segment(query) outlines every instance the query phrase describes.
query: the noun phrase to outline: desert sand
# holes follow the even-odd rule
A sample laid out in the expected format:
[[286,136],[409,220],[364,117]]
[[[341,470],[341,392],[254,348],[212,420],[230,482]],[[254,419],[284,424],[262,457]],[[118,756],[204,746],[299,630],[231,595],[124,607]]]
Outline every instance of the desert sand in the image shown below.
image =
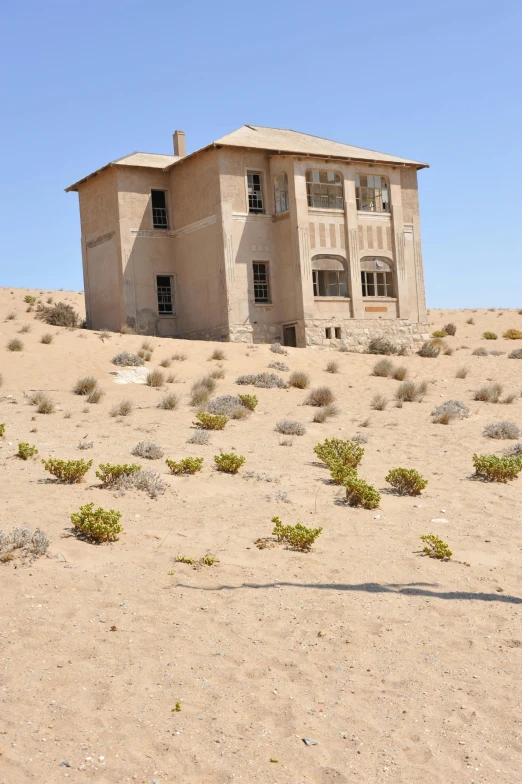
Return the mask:
[[[407,367],[410,379],[430,381],[423,402],[394,407],[395,380],[370,375],[378,356],[292,348],[285,357],[272,353],[268,345],[221,344],[226,356],[215,394],[256,393],[260,404],[248,419],[230,422],[204,446],[187,444],[195,414],[188,401],[192,383],[220,364],[207,358],[218,344],[154,338],[151,368],[178,351],[187,354],[187,361],[171,363],[176,382],[158,390],[142,384],[117,384],[110,359],[121,351],[137,352],[143,337],[50,327],[26,312],[25,294],[84,307],[81,292],[0,290],[0,421],[7,426],[0,444],[1,529],[18,525],[44,529],[52,540],[46,556],[25,564],[16,559],[0,564],[0,784],[60,782],[215,784],[371,784],[392,781],[396,784],[518,784],[522,779],[520,694],[522,642],[522,477],[503,485],[473,480],[472,453],[500,453],[513,442],[484,437],[485,424],[508,419],[522,427],[522,362],[507,357],[521,342],[500,337],[508,327],[522,328],[522,316],[516,310],[430,311],[430,332],[452,320],[457,326],[452,356],[391,358]],[[359,473],[382,492],[380,510],[351,509],[313,453],[313,446],[328,437],[350,438],[358,432],[369,436]],[[239,374],[264,372],[274,360],[309,374],[312,386],[329,385],[342,413],[322,424],[312,422],[314,408],[304,405],[307,390],[240,387],[234,383]],[[155,500],[134,489],[123,494],[101,488],[94,471],[103,463],[138,463],[161,474],[168,489]],[[69,515],[89,501],[121,512],[124,531],[115,543],[96,545],[76,538]],[[324,529],[308,554],[279,545],[258,550],[255,539],[272,535],[272,516]],[[205,457],[202,473],[184,477],[171,476],[163,460],[136,459],[131,451],[140,440],[159,444],[168,458]],[[40,462],[48,457],[94,460],[83,484],[56,483]],[[383,481],[390,467],[416,467],[429,483],[420,497],[397,496]],[[432,423],[431,410],[448,399],[462,400],[470,409],[470,417],[444,425]],[[518,396],[510,406],[474,401],[473,390],[490,379]],[[436,533],[451,545],[453,560],[442,562],[422,556],[421,534]],[[212,457],[222,449],[244,455],[247,461],[235,477],[216,472]],[[94,375],[106,394],[96,405],[71,392],[78,377]],[[273,426],[286,416],[304,423],[307,432],[285,447]],[[34,390],[45,390],[57,405],[54,414],[37,414],[26,397]],[[211,552],[217,563],[200,569],[175,561],[178,555],[200,558]],[[111,417],[108,410],[125,397],[137,406],[128,417]],[[36,445],[39,455],[25,462],[15,457],[19,441]],[[156,407],[167,390],[181,397],[174,412]],[[390,400],[384,411],[371,410],[370,399],[380,391]],[[23,352],[7,352],[5,343],[16,336],[24,342]],[[499,356],[472,356],[478,346],[507,352]],[[340,363],[337,375],[324,371],[331,358]],[[500,334],[496,342],[481,339],[485,329]],[[45,331],[55,335],[49,346],[39,341]],[[467,378],[455,378],[461,366],[469,367]],[[83,441],[93,442],[92,450],[78,450]]]

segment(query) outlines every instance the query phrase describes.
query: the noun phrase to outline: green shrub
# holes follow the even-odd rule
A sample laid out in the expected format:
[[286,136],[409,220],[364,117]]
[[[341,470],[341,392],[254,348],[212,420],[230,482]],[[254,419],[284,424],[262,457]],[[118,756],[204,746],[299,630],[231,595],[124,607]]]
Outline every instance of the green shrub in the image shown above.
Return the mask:
[[176,475],[185,474],[193,474],[201,471],[204,459],[203,457],[196,458],[188,457],[177,462],[167,459],[166,462],[172,474]]
[[238,396],[240,400],[242,405],[249,409],[249,410],[254,411],[258,404],[258,400],[257,396],[253,395],[243,394],[239,394]]
[[26,460],[35,455],[39,453],[36,447],[25,442],[20,442],[18,445],[18,452],[16,456],[24,460]]
[[118,534],[124,530],[120,523],[121,513],[112,509],[106,510],[101,507],[94,510],[94,504],[90,503],[80,507],[79,512],[71,514],[71,520],[75,528],[88,540],[97,542],[114,541],[118,540]]
[[5,423],[0,423],[0,437],[4,437],[5,433],[5,429],[6,427]]
[[197,422],[192,423],[201,428],[208,430],[222,430],[228,421],[228,417],[224,415],[214,414],[210,414],[206,412],[199,412],[196,416]]
[[286,542],[295,549],[303,551],[309,551],[315,540],[319,536],[323,529],[322,527],[316,528],[309,528],[299,523],[295,525],[283,525],[282,521],[276,516],[271,519],[274,524],[273,535],[281,542]]
[[364,480],[358,477],[356,471],[354,470],[349,472],[345,475],[343,483],[346,489],[346,497],[350,505],[356,507],[362,507],[366,509],[374,509],[379,507],[380,503],[380,495],[378,491]]
[[122,477],[129,476],[138,472],[141,470],[141,465],[137,464],[118,464],[114,465],[108,463],[99,465],[99,471],[96,471],[96,477],[99,478],[104,486],[109,486]]
[[28,304],[34,304],[36,301],[36,297],[28,294],[24,296],[24,302]]
[[346,470],[355,469],[359,464],[364,454],[364,448],[358,443],[352,440],[343,440],[336,437],[331,439],[327,439],[322,443],[318,444],[314,447],[314,451],[318,458],[330,468],[339,464],[343,466]]
[[399,467],[389,471],[385,479],[400,495],[411,495],[413,496],[420,495],[422,491],[426,487],[428,483],[416,469],[408,469]]
[[504,482],[514,480],[522,469],[522,456],[511,456],[505,455],[499,456],[491,454],[481,455],[473,454],[473,463],[475,470],[475,475],[491,481]]
[[227,473],[236,474],[244,463],[246,459],[244,456],[233,454],[235,453],[221,453],[213,457],[218,470]]
[[71,305],[61,302],[51,307],[46,307],[41,304],[37,306],[36,318],[41,320],[50,325],[76,328],[79,324],[80,319],[78,315]]
[[72,484],[81,482],[84,476],[91,467],[93,462],[92,460],[87,462],[83,459],[66,461],[54,458],[46,460],[42,459],[45,469],[59,480],[59,482]]
[[445,331],[445,329],[441,329],[439,330],[435,330],[432,334],[433,337],[443,338],[448,336],[448,332]]
[[6,346],[7,350],[13,352],[21,352],[24,347],[23,343],[20,339],[14,338],[9,340]]
[[496,333],[489,331],[487,331],[483,333],[482,337],[487,340],[494,340],[498,339],[498,335]]
[[522,339],[522,331],[514,328],[510,328],[505,332],[503,334],[503,338],[515,340],[516,339]]
[[423,552],[430,557],[442,560],[448,560],[452,557],[452,552],[449,548],[448,544],[434,534],[430,534],[428,535],[423,535],[419,538],[425,543],[425,547],[423,548]]

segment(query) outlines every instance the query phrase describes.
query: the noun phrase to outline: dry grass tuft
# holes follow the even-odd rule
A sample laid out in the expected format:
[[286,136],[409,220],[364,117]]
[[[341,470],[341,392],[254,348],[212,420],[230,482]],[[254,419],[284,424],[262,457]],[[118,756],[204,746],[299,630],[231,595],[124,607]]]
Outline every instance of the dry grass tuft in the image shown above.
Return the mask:
[[212,353],[208,359],[208,361],[216,360],[221,361],[226,360],[226,356],[224,351],[220,348],[215,348]]
[[303,371],[293,371],[288,380],[288,386],[301,389],[305,389],[309,387],[310,383],[310,379],[307,373]]
[[376,410],[381,411],[385,410],[388,403],[387,399],[384,395],[380,394],[376,394],[372,399],[370,404],[372,409]]
[[9,340],[6,346],[7,350],[13,352],[21,352],[24,347],[23,343],[20,339],[14,338]]
[[301,423],[295,420],[288,419],[284,419],[277,422],[274,429],[278,432],[285,435],[296,436],[301,436],[305,434],[306,430],[305,426]]
[[335,374],[339,372],[339,364],[338,362],[334,360],[330,360],[327,364],[326,368],[326,372],[330,373]]
[[178,352],[173,354],[171,358],[172,358],[173,361],[184,361],[187,359],[187,355],[183,353]]
[[166,357],[159,362],[160,366],[164,368],[168,368],[170,367],[172,363],[172,359],[168,357]]
[[96,386],[92,391],[87,398],[87,402],[91,404],[95,404],[99,403],[101,399],[105,394],[103,390]]
[[483,384],[474,392],[474,400],[484,402],[498,403],[504,386],[497,382],[493,383]]
[[173,393],[169,393],[162,398],[157,407],[161,409],[168,410],[175,410],[179,403],[179,399],[177,395]]
[[158,388],[162,386],[164,382],[164,375],[161,370],[157,368],[152,370],[147,374],[146,381],[147,385],[154,388]]
[[83,377],[78,380],[73,388],[73,393],[79,395],[84,396],[88,395],[93,392],[97,385],[97,380],[93,377]]
[[308,405],[322,407],[326,406],[334,402],[335,398],[334,394],[330,388],[325,386],[323,386],[312,390],[306,399],[305,404]]
[[378,377],[391,377],[394,369],[394,366],[391,360],[387,359],[382,359],[377,361],[373,368],[371,375]]
[[43,344],[51,344],[53,341],[53,335],[50,333],[44,333],[41,337],[40,342]]
[[127,399],[119,402],[119,403],[112,407],[109,413],[111,417],[123,416],[127,416],[131,414],[134,408],[133,402]]
[[418,384],[411,380],[404,380],[399,386],[395,394],[396,400],[400,402],[421,402],[427,390],[427,382],[421,382]]
[[463,366],[458,368],[456,374],[456,378],[462,379],[466,378],[469,372],[469,368]]

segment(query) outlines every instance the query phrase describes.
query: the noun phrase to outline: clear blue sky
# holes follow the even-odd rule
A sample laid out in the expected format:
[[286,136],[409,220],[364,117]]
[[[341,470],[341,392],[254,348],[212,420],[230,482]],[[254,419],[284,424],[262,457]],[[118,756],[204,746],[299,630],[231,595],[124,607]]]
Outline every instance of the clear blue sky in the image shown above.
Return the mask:
[[431,307],[522,307],[521,37],[522,3],[518,0],[393,0],[312,2],[308,0],[189,2],[182,0],[45,0],[3,0],[0,11],[1,123],[0,286],[82,289],[78,195],[64,193],[64,188],[105,163],[133,151],[171,152],[171,134],[177,127],[186,131],[189,152],[246,123],[293,129],[430,163],[432,168],[419,172],[423,244],[428,302]]

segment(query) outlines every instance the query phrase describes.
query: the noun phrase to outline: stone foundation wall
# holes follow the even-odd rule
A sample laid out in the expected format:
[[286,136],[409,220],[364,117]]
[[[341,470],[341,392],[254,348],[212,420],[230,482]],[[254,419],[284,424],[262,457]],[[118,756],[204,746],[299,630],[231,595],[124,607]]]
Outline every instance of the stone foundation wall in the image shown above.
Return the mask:
[[229,330],[229,339],[231,342],[254,343],[273,343],[282,341],[282,326],[278,324],[267,325],[247,324],[241,325],[230,325]]
[[182,339],[197,340],[216,341],[220,342],[229,341],[229,326],[225,324],[207,329],[195,331],[181,335]]
[[[319,348],[338,348],[343,344],[349,351],[363,353],[371,339],[377,337],[385,337],[396,344],[405,346],[410,350],[415,350],[421,346],[423,342],[429,339],[428,324],[415,323],[404,319],[384,320],[371,320],[314,319],[305,321],[306,345]],[[326,338],[326,328],[331,328],[333,336],[336,327],[341,329],[341,339]]]

